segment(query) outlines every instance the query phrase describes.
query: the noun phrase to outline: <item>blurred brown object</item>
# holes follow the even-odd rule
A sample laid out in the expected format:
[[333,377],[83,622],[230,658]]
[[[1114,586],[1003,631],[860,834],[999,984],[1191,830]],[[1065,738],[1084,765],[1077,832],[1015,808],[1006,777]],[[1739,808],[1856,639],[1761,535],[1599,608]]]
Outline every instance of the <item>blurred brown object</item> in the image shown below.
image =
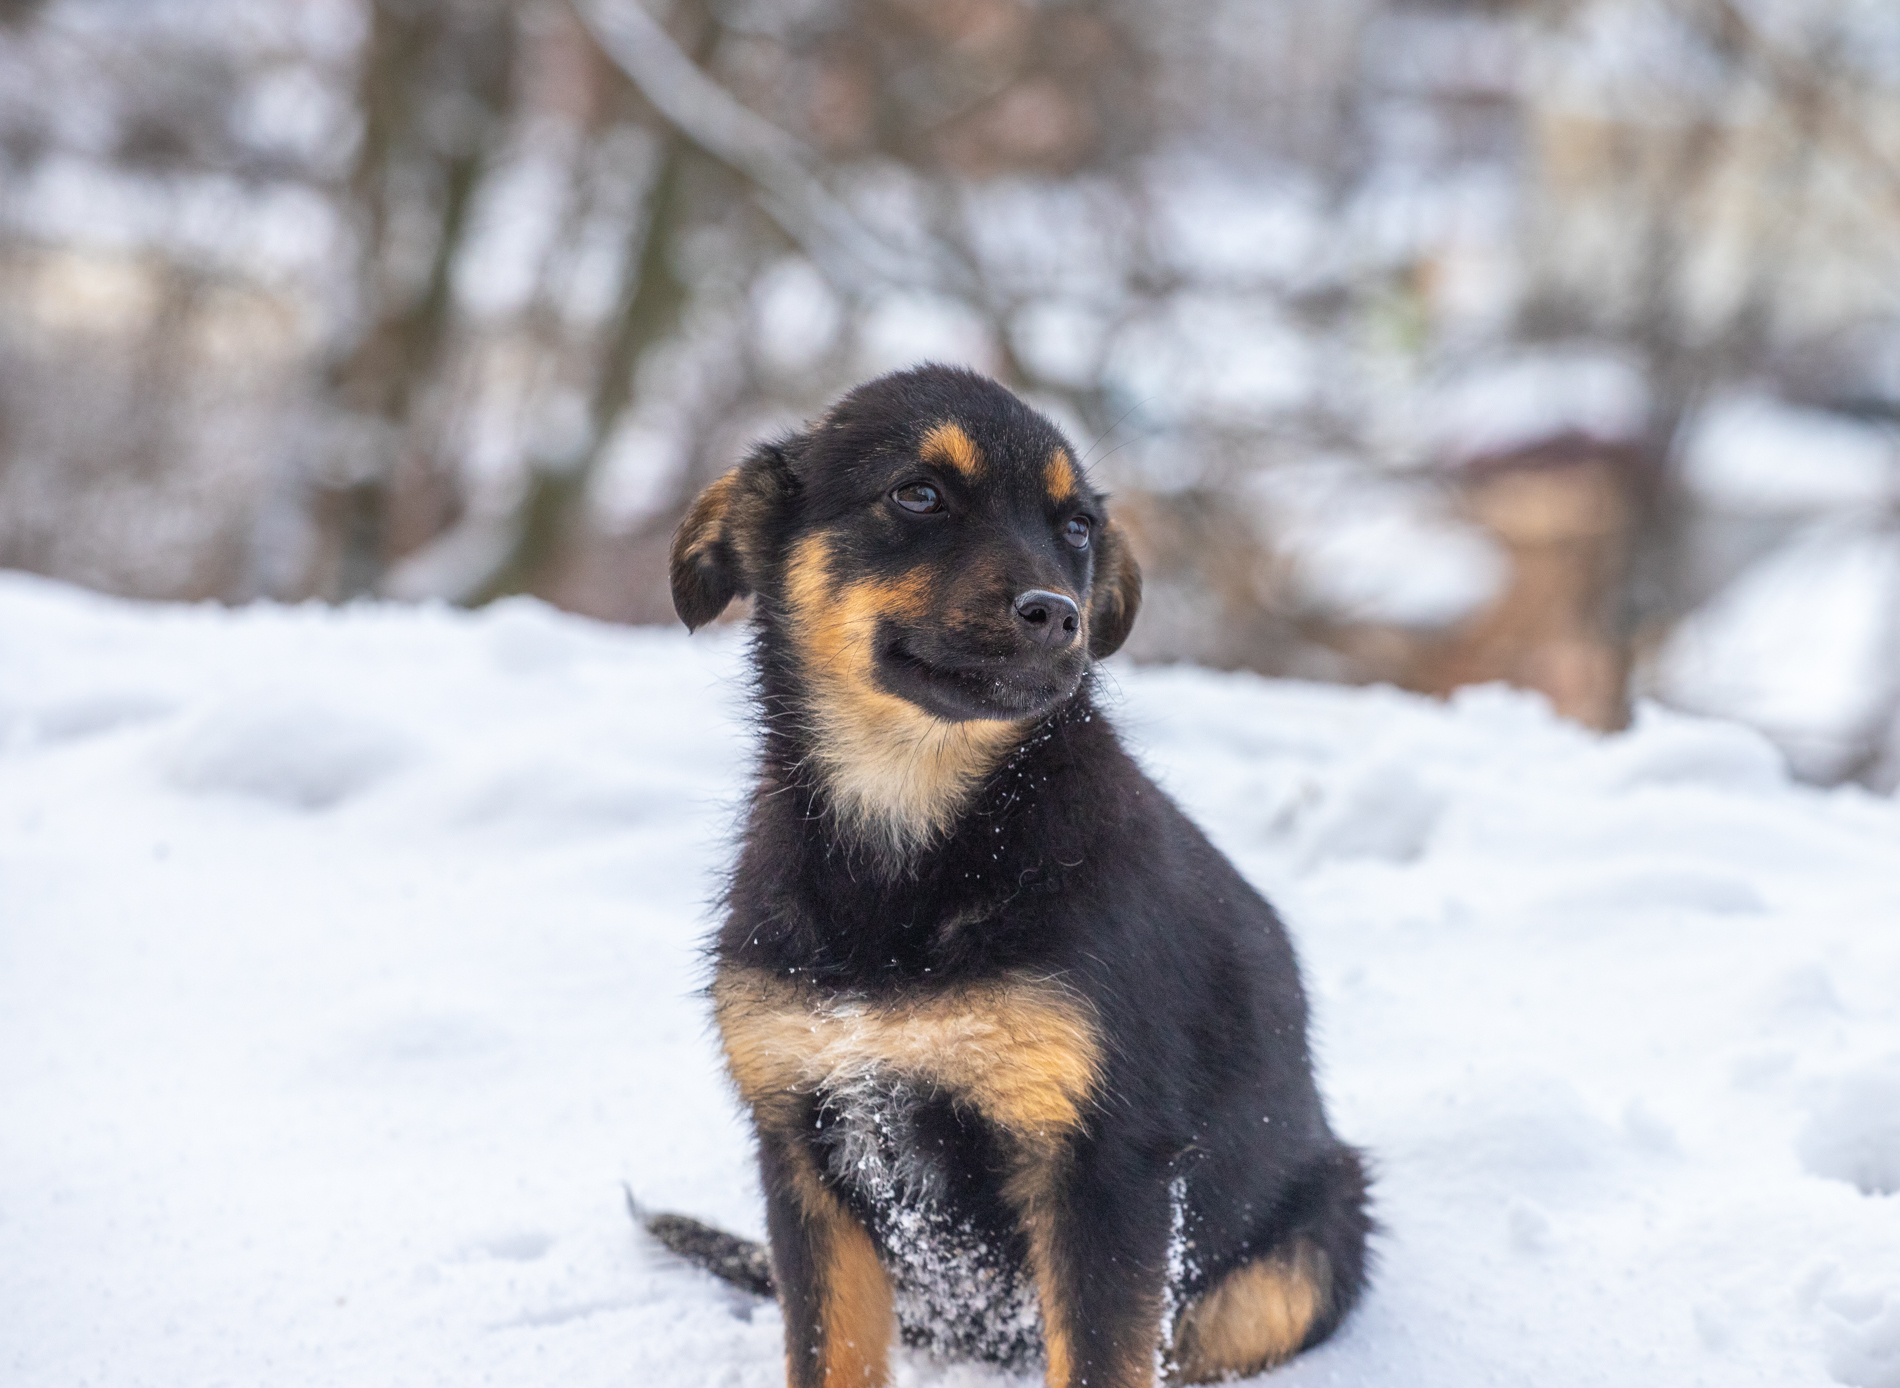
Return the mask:
[[1504,591],[1482,611],[1423,649],[1407,685],[1442,696],[1463,685],[1500,680],[1544,693],[1558,712],[1596,729],[1614,729],[1628,722],[1626,687],[1632,653],[1618,629],[1629,554],[1641,455],[1636,449],[1570,433],[1533,446],[1474,460],[1462,469],[1463,494],[1470,514],[1507,548],[1511,571]]
[[1273,551],[1251,518],[1219,489],[1200,487],[1169,493],[1126,491],[1115,496],[1114,513],[1143,569],[1143,616],[1130,635],[1126,649],[1137,662],[1187,660],[1217,668],[1248,669],[1269,674],[1338,677],[1340,670],[1314,670],[1313,661],[1331,654],[1293,616],[1288,566]]

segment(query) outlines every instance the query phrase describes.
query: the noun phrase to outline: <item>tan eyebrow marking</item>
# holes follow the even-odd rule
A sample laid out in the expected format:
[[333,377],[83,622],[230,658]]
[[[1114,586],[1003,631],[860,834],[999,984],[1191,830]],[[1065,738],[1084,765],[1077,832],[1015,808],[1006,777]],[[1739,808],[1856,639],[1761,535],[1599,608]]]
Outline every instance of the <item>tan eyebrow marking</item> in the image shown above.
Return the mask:
[[920,456],[928,460],[942,460],[957,470],[965,479],[974,481],[986,471],[983,457],[970,437],[956,422],[944,422],[934,426],[925,434],[920,447]]
[[1076,470],[1066,449],[1059,447],[1052,452],[1045,466],[1043,477],[1045,487],[1051,499],[1057,502],[1068,502],[1074,500],[1078,493]]

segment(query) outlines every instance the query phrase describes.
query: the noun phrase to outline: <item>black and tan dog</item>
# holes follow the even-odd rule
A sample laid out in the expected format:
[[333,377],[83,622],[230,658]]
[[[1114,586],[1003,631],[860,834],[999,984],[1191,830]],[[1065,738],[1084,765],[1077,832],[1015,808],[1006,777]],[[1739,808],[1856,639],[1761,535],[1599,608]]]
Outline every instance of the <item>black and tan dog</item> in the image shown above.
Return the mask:
[[[1365,1179],[1357,1155],[1330,1132],[1309,1066],[1304,996],[1289,942],[1273,911],[1127,756],[1091,697],[1090,665],[1121,646],[1139,607],[1140,576],[1121,536],[1058,430],[998,385],[965,371],[926,366],[860,386],[809,432],[763,446],[701,496],[675,540],[671,584],[679,616],[696,628],[750,592],[763,734],[761,775],[715,947],[714,1011],[731,1073],[756,1123],[776,1291],[784,1309],[790,1382],[798,1388],[886,1383],[893,1339],[1014,1366],[1042,1362],[1050,1385],[1110,1388],[1251,1374],[1328,1336],[1355,1301],[1365,1278]],[[767,1280],[738,1242],[663,1216],[655,1231],[739,1282]]]

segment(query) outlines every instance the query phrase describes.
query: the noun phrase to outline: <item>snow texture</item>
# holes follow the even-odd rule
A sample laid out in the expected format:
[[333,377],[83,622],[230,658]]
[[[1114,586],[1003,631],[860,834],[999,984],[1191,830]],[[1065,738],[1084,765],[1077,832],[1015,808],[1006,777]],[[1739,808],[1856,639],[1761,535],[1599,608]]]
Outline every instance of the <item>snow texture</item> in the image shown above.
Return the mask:
[[1516,354],[1507,359],[1484,361],[1441,382],[1427,406],[1423,422],[1430,455],[1458,461],[1530,447],[1573,432],[1609,442],[1627,441],[1640,432],[1648,405],[1647,386],[1634,363],[1614,353],[1582,346]]
[[[153,607],[0,575],[0,1371],[9,1388],[102,1383],[772,1385],[782,1380],[780,1317],[636,1237],[620,1189],[756,1237],[763,1223],[749,1144],[708,1035],[700,943],[745,790],[748,753],[738,636],[602,628],[520,601],[485,610]],[[1270,1377],[1283,1385],[1900,1385],[1900,805],[1859,791],[1793,786],[1766,741],[1736,727],[1648,709],[1630,733],[1601,739],[1555,719],[1534,698],[1487,687],[1442,705],[1384,690],[1346,690],[1181,669],[1112,671],[1106,694],[1133,746],[1287,917],[1306,964],[1323,1082],[1339,1129],[1375,1155],[1382,1236],[1371,1295],[1334,1342]],[[1021,1381],[904,1350],[900,1383],[968,1388]]]
[[1900,692],[1900,530],[1882,520],[1835,517],[1805,525],[1673,630],[1654,660],[1655,687],[1672,703],[1698,712],[1741,719],[1772,734],[1795,761],[1797,770],[1819,780],[1848,775],[1865,744],[1881,742],[1879,722]]
[[1446,627],[1474,614],[1503,591],[1510,563],[1491,534],[1454,514],[1444,495],[1411,479],[1370,475],[1349,463],[1320,461],[1265,470],[1251,488],[1267,521],[1266,535],[1293,564],[1296,579],[1310,600],[1341,618],[1425,629]]
[[1684,456],[1685,482],[1706,502],[1734,512],[1797,514],[1856,508],[1878,508],[1900,498],[1900,453],[1890,429],[1827,412],[1800,408],[1756,395],[1731,395],[1720,398],[1700,413],[1690,433]]

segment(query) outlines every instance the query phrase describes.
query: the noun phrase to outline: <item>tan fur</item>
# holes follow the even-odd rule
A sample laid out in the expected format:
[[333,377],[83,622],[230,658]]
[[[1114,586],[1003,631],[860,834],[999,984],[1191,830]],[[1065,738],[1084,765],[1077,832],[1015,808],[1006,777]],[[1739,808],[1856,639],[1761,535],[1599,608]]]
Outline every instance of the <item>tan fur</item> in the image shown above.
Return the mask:
[[1074,500],[1078,492],[1076,469],[1066,449],[1058,447],[1052,454],[1045,465],[1043,476],[1045,489],[1050,498],[1060,504]]
[[827,1388],[881,1388],[889,1382],[888,1351],[896,1333],[891,1287],[868,1233],[837,1197],[824,1187],[803,1145],[791,1145],[795,1193],[815,1239],[822,1310],[823,1385]]
[[762,1124],[785,1127],[796,1121],[805,1095],[841,1091],[886,1079],[921,1084],[969,1103],[1011,1141],[1015,1168],[1004,1189],[1029,1238],[1031,1265],[1042,1304],[1050,1385],[1069,1385],[1075,1360],[1065,1296],[1055,1277],[1054,1243],[1065,1140],[1084,1124],[1102,1075],[1103,1046],[1091,1011],[1053,980],[1011,977],[916,996],[873,1001],[855,994],[830,994],[759,971],[727,968],[712,985],[715,1013],[731,1074]]
[[1069,1388],[1075,1373],[1075,1357],[1069,1325],[1070,1317],[1051,1280],[1042,1268],[1037,1268],[1036,1273],[1044,1330],[1045,1368],[1045,1381],[1052,1388]]
[[1117,522],[1110,520],[1103,525],[1098,542],[1098,568],[1093,580],[1091,612],[1099,624],[1115,625],[1123,620],[1131,602],[1138,602],[1140,595],[1140,574],[1130,549],[1125,531]]
[[676,610],[692,629],[715,618],[731,599],[752,593],[766,570],[768,557],[763,551],[768,516],[779,499],[779,481],[771,472],[743,465],[724,474],[701,493],[675,534],[668,563]]
[[944,422],[933,427],[923,436],[918,453],[924,460],[942,462],[952,467],[968,480],[977,481],[987,471],[985,461],[974,442],[962,427],[952,422]]
[[1030,1159],[1020,1160],[1005,1189],[1005,1196],[1014,1208],[1028,1244],[1028,1263],[1036,1286],[1042,1319],[1046,1382],[1050,1388],[1069,1388],[1074,1376],[1076,1359],[1073,1342],[1073,1317],[1066,1292],[1055,1272],[1061,1266],[1055,1249],[1060,1168],[1049,1160]]
[[1330,1269],[1325,1254],[1302,1239],[1287,1255],[1255,1261],[1234,1270],[1183,1312],[1175,1329],[1175,1382],[1196,1383],[1250,1376],[1287,1360],[1299,1351],[1315,1319],[1325,1310],[1331,1295]]
[[786,573],[786,608],[810,693],[814,756],[843,817],[852,828],[898,856],[945,831],[979,783],[1021,735],[1021,724],[1007,720],[945,721],[876,686],[872,675],[877,623],[882,615],[920,615],[928,601],[925,576],[839,583],[831,573],[828,537],[817,533],[795,544]]
[[720,539],[740,483],[741,469],[733,468],[709,485],[699,496],[679,528],[675,542],[675,557],[697,558]]
[[1094,1019],[1084,1004],[1053,981],[1017,977],[966,985],[915,997],[870,1000],[854,994],[828,994],[754,970],[722,970],[713,987],[715,1014],[731,1071],[745,1100],[765,1117],[790,1110],[789,1100],[823,1090],[840,1090],[886,1078],[924,1084],[964,1100],[1025,1147],[1045,1150],[1082,1125],[1100,1077],[1103,1052]]
[[831,1229],[829,1254],[823,1274],[826,1286],[825,1335],[825,1388],[881,1388],[889,1382],[888,1355],[895,1332],[891,1287],[866,1230],[846,1214]]

